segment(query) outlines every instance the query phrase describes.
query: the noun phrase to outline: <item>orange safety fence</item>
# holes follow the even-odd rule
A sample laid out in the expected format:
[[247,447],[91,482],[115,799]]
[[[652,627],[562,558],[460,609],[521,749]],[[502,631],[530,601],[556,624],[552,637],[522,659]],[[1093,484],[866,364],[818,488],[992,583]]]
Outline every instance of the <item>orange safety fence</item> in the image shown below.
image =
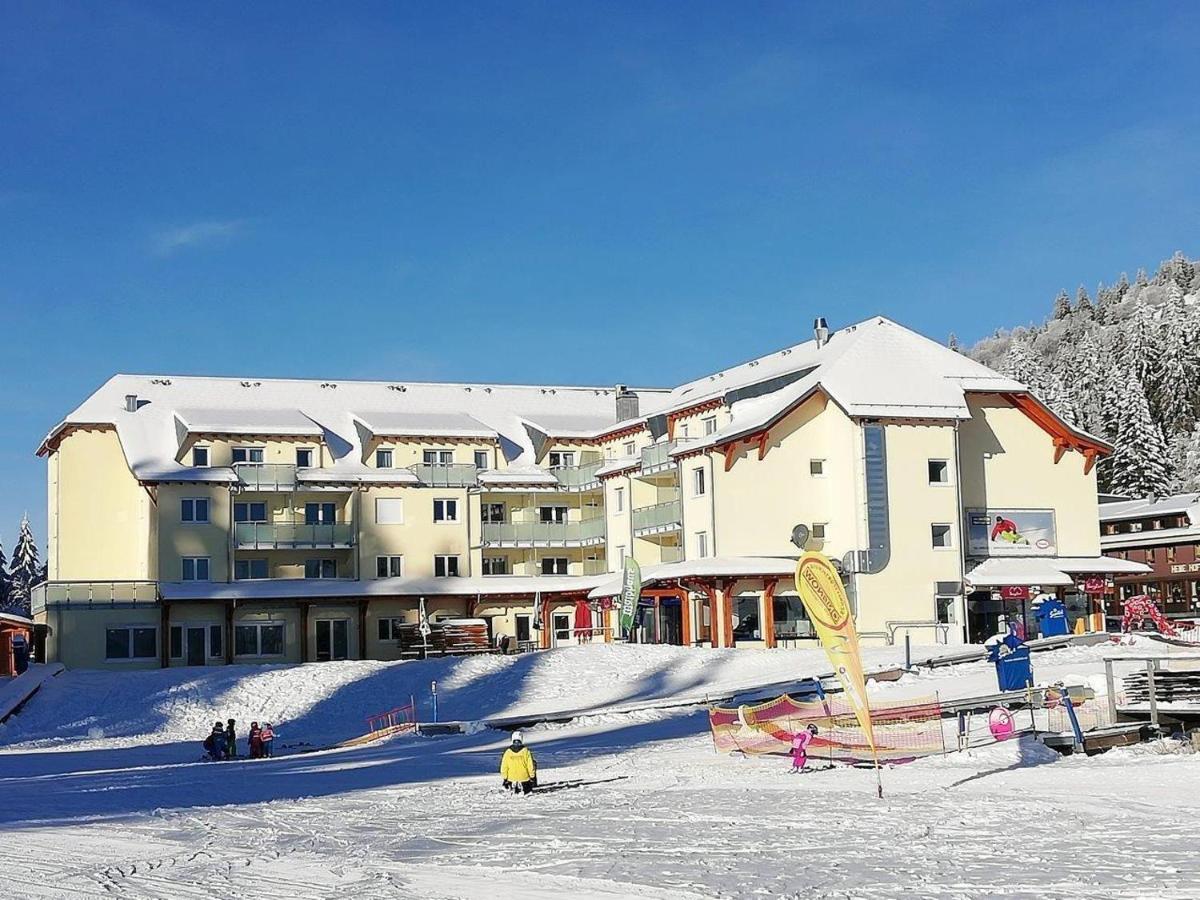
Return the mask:
[[[709,711],[714,745],[719,752],[784,755],[790,752],[792,737],[812,723],[819,729],[808,748],[809,758],[815,761],[823,759],[842,762],[868,761],[872,759],[871,750],[849,704],[837,694],[820,699],[799,700],[787,695],[757,705],[732,708],[711,707]],[[898,701],[872,701],[871,714],[878,758],[882,761],[901,762],[945,751],[941,704],[936,696]]]

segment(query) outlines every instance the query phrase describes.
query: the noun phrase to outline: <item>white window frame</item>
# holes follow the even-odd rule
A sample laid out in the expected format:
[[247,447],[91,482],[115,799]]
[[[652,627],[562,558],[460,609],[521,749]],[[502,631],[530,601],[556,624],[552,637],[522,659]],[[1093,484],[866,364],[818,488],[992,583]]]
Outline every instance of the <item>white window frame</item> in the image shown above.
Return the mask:
[[[265,621],[234,621],[233,626],[233,644],[231,648],[234,659],[276,659],[286,656],[287,650],[287,633],[286,622],[279,620],[269,620]],[[262,652],[262,629],[278,627],[282,630],[281,652],[276,654],[267,654]],[[256,632],[256,652],[252,654],[238,654],[237,649],[237,628],[254,628]]]
[[[566,524],[569,520],[570,507],[568,505],[556,504],[542,504],[537,507],[538,524]],[[543,518],[543,510],[552,510],[550,519]],[[560,519],[558,514],[560,510],[562,514]]]
[[[393,448],[377,448],[374,453],[374,463],[376,468],[385,469],[389,469],[394,468],[394,452]],[[381,460],[386,453],[387,465],[381,464]]]
[[[375,501],[375,521],[377,525],[403,525],[405,521],[404,498],[400,497],[377,497]],[[386,507],[392,508],[394,514],[398,510],[398,517],[390,518],[381,515],[381,502]]]
[[[316,448],[306,447],[295,447],[296,459],[296,464],[297,468],[312,468],[316,460]],[[306,452],[309,454],[309,462],[307,465],[300,463],[300,454]]]
[[[251,557],[253,558],[235,559],[234,564],[234,581],[257,580],[262,580],[270,578],[270,564],[268,559],[264,557]],[[266,565],[266,574],[262,576],[256,576],[251,573],[243,578],[237,575],[237,565],[243,563],[247,565],[247,570],[250,570],[250,564],[260,562]]]
[[[570,562],[570,557],[555,557],[543,556],[539,561],[539,574],[546,575],[565,575],[569,574]],[[559,569],[559,563],[562,563],[562,571],[545,572],[545,564],[548,560],[555,563],[554,568]]]
[[[178,660],[186,659],[186,629],[203,628],[205,633],[205,659],[210,660],[223,658],[224,628],[222,624],[209,621],[189,621],[170,625],[168,633],[168,651],[170,646],[171,634],[175,629],[180,629],[180,655],[170,654],[169,659]],[[214,632],[220,634],[222,647],[219,652],[214,653],[212,637]]]
[[[194,445],[191,449],[191,466],[197,468],[206,468],[211,466],[211,446],[206,445]],[[196,460],[196,452],[201,452],[205,454],[205,463],[199,463]]]
[[705,436],[715,433],[717,429],[717,417],[713,415],[705,417],[701,420],[703,425]]
[[[815,478],[822,478],[826,477],[826,469],[825,471],[826,461],[824,458],[810,458],[809,463],[809,476]],[[814,466],[820,470],[814,472]]]
[[817,523],[813,523],[811,534],[812,540],[819,540],[823,541],[827,539],[828,535],[828,523],[822,522]]
[[[181,556],[180,573],[181,581],[194,582],[207,582],[211,581],[211,558],[207,556]],[[206,573],[206,577],[202,578],[198,577],[199,563],[203,563]],[[188,578],[186,574],[187,564],[192,562],[193,577]]]
[[473,450],[473,456],[474,464],[478,470],[485,470],[490,468],[490,455],[488,450]]
[[707,558],[709,554],[708,535],[708,531],[700,531],[695,533],[695,542],[697,550],[697,558]]
[[624,514],[625,510],[625,488],[622,486],[614,488],[613,492],[614,498],[614,514],[619,515]]
[[[482,574],[485,576],[504,575],[509,574],[510,569],[508,556],[486,556],[481,558],[481,563],[483,570]],[[492,572],[488,571],[490,562],[500,562],[504,571],[500,572]]]
[[[504,524],[507,520],[507,506],[502,502],[489,502],[481,502],[481,524]],[[500,518],[496,519],[491,515],[498,507],[500,511]]]
[[[953,527],[952,523],[931,523],[931,548],[936,551],[954,550]],[[946,544],[942,545],[935,544],[935,529],[945,528]]]
[[680,429],[680,437],[686,439],[690,437],[690,423],[685,421],[685,422],[680,423],[679,427]]
[[[434,573],[435,577],[459,577],[461,573],[461,569],[459,565],[460,556],[457,554],[434,554]],[[439,575],[437,573],[438,565],[439,561],[443,561],[443,574]],[[450,573],[450,560],[454,561],[453,566],[455,570],[453,574]]]
[[[270,522],[270,509],[268,505],[265,501],[235,501],[233,505],[234,524],[263,524]],[[261,505],[263,508],[263,518],[259,519],[252,518],[248,518],[241,520],[237,519],[237,507],[245,507],[247,516],[251,515],[251,507],[255,505]]]
[[[399,577],[403,577],[404,573],[404,554],[387,554],[376,556],[376,578]],[[382,575],[379,574],[380,563],[386,561],[385,565],[386,573]],[[393,568],[398,568],[398,572],[393,572]]]
[[702,466],[692,468],[692,492],[694,497],[704,496],[707,491],[707,477],[705,468]]
[[[303,562],[305,570],[304,578],[311,580],[333,580],[338,578],[337,571],[337,559],[328,557],[305,558]],[[307,571],[309,561],[319,563],[318,570],[318,574],[314,576],[308,576]],[[334,575],[323,575],[324,563],[331,562],[333,565]]]
[[548,455],[548,465],[550,469],[561,468],[575,467],[575,451],[550,451]]
[[633,457],[636,453],[636,441],[627,441],[622,444],[623,454],[626,457]]
[[[241,463],[252,464],[261,464],[265,463],[265,446],[257,445],[240,445],[231,448],[231,461],[235,464]],[[243,460],[237,460],[236,455],[240,452],[244,453],[247,458]],[[254,459],[250,458],[256,453],[259,455],[260,459]]]
[[[927,459],[927,477],[929,486],[944,487],[951,486],[950,465],[948,459],[934,458]],[[939,463],[944,467],[945,477],[945,481],[936,481],[931,478],[931,466],[935,463]]]
[[[433,503],[433,523],[439,525],[447,525],[456,524],[460,521],[459,516],[459,503],[457,498],[446,498],[434,498]],[[442,504],[442,517],[438,518],[438,505]],[[453,517],[447,514],[453,509]]]
[[[211,499],[207,497],[185,497],[181,498],[180,517],[180,523],[187,526],[196,525],[207,525],[211,523]],[[203,503],[205,515],[203,519],[196,518],[197,503]],[[192,514],[192,518],[187,520],[184,516],[185,504],[191,504]]]
[[[104,659],[106,663],[128,664],[160,659],[160,643],[161,637],[157,624],[138,623],[108,625],[104,626]],[[133,656],[134,648],[133,634],[134,630],[152,630],[155,634],[155,653],[151,656]],[[123,657],[108,657],[107,635],[109,631],[126,631],[128,635],[129,656]]]
[[[453,449],[432,448],[432,449],[422,449],[422,464],[432,466],[448,466],[453,464],[454,460],[454,453]],[[434,458],[430,459],[431,454]]]

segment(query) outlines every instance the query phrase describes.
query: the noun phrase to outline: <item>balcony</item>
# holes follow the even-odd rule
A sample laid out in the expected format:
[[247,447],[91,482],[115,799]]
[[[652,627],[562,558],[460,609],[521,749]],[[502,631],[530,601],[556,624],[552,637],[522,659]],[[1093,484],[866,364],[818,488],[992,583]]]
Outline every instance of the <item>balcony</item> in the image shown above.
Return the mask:
[[472,464],[459,464],[418,464],[407,467],[414,473],[423,487],[475,487],[478,483],[478,468]]
[[296,465],[273,463],[235,463],[233,468],[243,489],[250,491],[293,491],[297,489]]
[[670,454],[695,438],[678,438],[670,441],[653,444],[644,448],[641,452],[641,462],[638,476],[645,476],[665,473],[674,474],[677,468],[677,462]]
[[486,545],[495,547],[570,546],[592,546],[604,543],[605,527],[604,518],[597,517],[581,521],[556,523],[550,522],[530,522],[486,523],[482,525],[481,538]]
[[635,508],[632,513],[633,519],[633,533],[635,537],[642,537],[656,534],[673,532],[682,530],[682,502],[677,499],[647,507]]
[[565,466],[551,467],[549,471],[558,481],[561,489],[578,491],[600,488],[600,482],[595,473],[606,463],[602,459],[594,462],[576,466]]
[[676,545],[662,545],[660,551],[660,563],[670,563],[681,562],[684,558],[684,554],[682,546]]
[[315,524],[235,523],[235,538],[237,549],[299,549],[322,548],[349,548],[355,545],[355,529],[352,523],[319,523]]
[[69,582],[45,582],[33,588],[31,595],[32,611],[36,614],[50,607],[114,607],[153,606],[158,600],[157,583],[152,581],[73,581]]

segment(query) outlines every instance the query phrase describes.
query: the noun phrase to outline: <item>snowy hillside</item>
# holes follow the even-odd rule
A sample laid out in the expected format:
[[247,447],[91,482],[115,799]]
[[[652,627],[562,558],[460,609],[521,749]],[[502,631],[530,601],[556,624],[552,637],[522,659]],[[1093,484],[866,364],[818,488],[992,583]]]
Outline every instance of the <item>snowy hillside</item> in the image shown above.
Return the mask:
[[971,357],[1028,385],[1066,420],[1113,443],[1116,452],[1098,468],[1102,489],[1139,498],[1200,489],[1200,308],[1197,304],[1200,280],[1195,264],[1178,252],[1162,264],[1152,280],[1140,270],[1132,285],[1124,274],[1111,288],[1101,284],[1094,297],[1081,285],[1073,302],[1064,290],[1055,301],[1052,316],[1042,324],[999,332],[970,349]]

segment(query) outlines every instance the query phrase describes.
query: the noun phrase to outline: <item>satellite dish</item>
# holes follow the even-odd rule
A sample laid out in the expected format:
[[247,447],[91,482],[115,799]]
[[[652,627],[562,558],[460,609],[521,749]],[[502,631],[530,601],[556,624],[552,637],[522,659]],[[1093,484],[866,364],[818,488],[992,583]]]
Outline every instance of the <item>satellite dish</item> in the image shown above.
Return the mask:
[[800,549],[804,549],[809,539],[810,533],[808,526],[802,524],[798,524],[792,529],[791,538],[792,543]]

